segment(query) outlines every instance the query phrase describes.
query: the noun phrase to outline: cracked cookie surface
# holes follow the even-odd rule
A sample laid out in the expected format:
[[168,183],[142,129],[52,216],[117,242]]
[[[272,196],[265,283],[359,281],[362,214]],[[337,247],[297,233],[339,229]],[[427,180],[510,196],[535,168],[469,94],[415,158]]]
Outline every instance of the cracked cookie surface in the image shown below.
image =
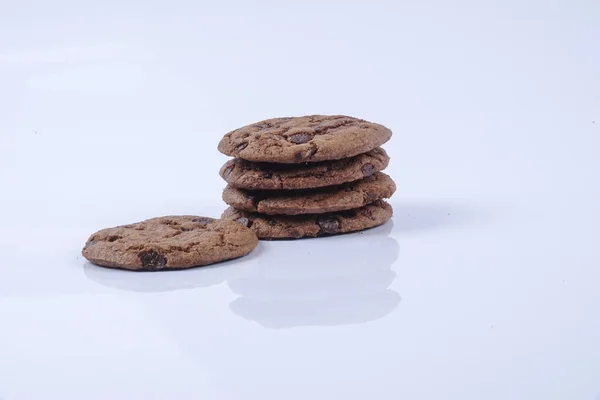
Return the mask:
[[333,116],[314,115],[310,116],[269,119],[243,127],[226,134],[220,142],[218,146],[219,151],[227,155],[251,161],[291,164],[337,160],[354,156],[367,152],[380,146],[391,138],[392,132],[382,125],[347,116]]
[[249,253],[256,247],[258,240],[254,232],[238,223],[230,221],[197,216],[165,216],[131,224],[101,230],[91,235],[82,251],[83,256],[90,262],[101,266],[131,270],[150,271],[188,268],[206,265],[243,256]]
[[354,181],[364,178],[384,169],[388,166],[390,159],[384,149],[377,148],[366,153],[350,158],[339,160],[297,165],[289,164],[256,163],[237,158],[229,161],[221,168],[220,175],[232,187],[251,190],[293,190],[317,188],[336,185]]
[[379,172],[361,180],[338,186],[305,191],[249,191],[228,186],[223,193],[223,200],[229,205],[239,210],[272,215],[280,215],[319,214],[359,208],[379,200],[391,197],[396,189],[396,185],[388,175]]
[[384,201],[380,200],[361,208],[324,214],[288,216],[283,215],[273,216],[240,211],[230,207],[223,213],[222,218],[235,221],[254,230],[260,239],[295,239],[333,235],[358,231],[374,227],[383,224],[392,218],[393,212],[392,206]]

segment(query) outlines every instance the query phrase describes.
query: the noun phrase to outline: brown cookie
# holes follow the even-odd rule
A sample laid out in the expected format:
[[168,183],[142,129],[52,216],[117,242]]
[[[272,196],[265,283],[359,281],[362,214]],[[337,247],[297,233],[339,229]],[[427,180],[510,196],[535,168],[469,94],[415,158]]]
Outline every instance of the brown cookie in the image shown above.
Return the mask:
[[362,207],[375,201],[391,197],[397,188],[394,182],[387,174],[379,172],[364,179],[338,186],[304,191],[248,191],[228,186],[223,193],[223,200],[228,204],[238,210],[273,215],[279,215],[320,214],[358,208]]
[[384,149],[377,148],[366,153],[353,157],[335,161],[329,161],[299,165],[287,164],[256,163],[237,158],[229,161],[221,168],[220,175],[233,187],[252,190],[292,190],[316,188],[337,185],[357,180],[387,168],[390,159]]
[[393,216],[392,206],[381,200],[361,208],[357,209],[317,215],[288,216],[272,216],[238,211],[231,207],[223,213],[222,218],[235,221],[249,227],[255,231],[260,239],[294,239],[324,236],[358,231],[374,227],[385,223]]
[[249,253],[256,247],[258,240],[255,234],[250,229],[230,221],[194,216],[165,216],[132,224],[105,229],[95,233],[90,237],[82,251],[83,256],[92,263],[103,266],[131,270],[145,270],[150,271],[188,268],[206,265],[243,256]]
[[266,162],[290,164],[343,159],[367,152],[380,146],[391,138],[392,132],[382,125],[347,116],[329,116],[314,115],[290,118],[278,118],[266,120],[240,128],[225,135],[218,146],[218,150],[227,155],[257,162]]

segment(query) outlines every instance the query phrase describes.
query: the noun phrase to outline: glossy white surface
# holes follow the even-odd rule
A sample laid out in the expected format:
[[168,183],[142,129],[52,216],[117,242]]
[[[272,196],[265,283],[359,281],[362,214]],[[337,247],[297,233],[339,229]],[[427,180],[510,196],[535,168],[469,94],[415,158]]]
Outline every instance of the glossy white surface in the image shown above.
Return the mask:
[[[366,399],[597,399],[600,391],[600,189],[598,183],[600,139],[600,2],[582,1],[429,2],[307,3],[232,2],[217,4],[172,1],[160,6],[129,2],[81,2],[58,0],[3,3],[0,15],[0,261],[0,400],[49,399]],[[166,214],[219,215],[224,208],[220,198],[224,184],[216,173],[226,159],[215,148],[225,132],[266,117],[339,112],[380,122],[392,128],[396,136],[385,146],[393,160],[387,172],[398,182],[393,222],[369,232],[317,240],[261,243],[251,257],[209,268],[167,273],[132,273],[102,269],[85,263],[79,252],[88,235],[97,229]]]

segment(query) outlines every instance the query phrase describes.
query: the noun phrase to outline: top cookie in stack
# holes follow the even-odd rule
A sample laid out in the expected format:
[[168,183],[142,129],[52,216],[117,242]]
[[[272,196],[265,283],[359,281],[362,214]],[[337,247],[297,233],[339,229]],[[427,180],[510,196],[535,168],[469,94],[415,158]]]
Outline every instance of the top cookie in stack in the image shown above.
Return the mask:
[[218,150],[225,154],[236,158],[227,162],[221,169],[220,174],[229,184],[223,194],[224,201],[232,206],[224,212],[223,218],[238,221],[254,229],[260,239],[285,239],[321,236],[356,231],[373,227],[384,223],[392,217],[392,207],[382,199],[391,197],[396,189],[393,180],[381,171],[388,166],[389,157],[380,146],[391,138],[392,132],[382,125],[346,116],[312,116],[270,119],[246,126],[226,134],[219,144]]

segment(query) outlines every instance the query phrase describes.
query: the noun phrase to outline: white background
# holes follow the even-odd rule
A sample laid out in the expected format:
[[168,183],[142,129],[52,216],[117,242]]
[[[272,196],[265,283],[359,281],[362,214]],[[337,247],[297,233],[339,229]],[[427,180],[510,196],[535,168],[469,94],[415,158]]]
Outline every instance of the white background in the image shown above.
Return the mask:
[[[49,399],[367,399],[596,399],[600,391],[600,160],[600,2],[592,0],[297,2],[146,2],[42,0],[0,3],[0,398],[4,400]],[[351,115],[382,123],[395,132],[386,147],[393,160],[387,172],[398,182],[393,223],[364,233],[326,239],[262,243],[250,257],[210,268],[153,274],[105,270],[85,263],[79,252],[88,236],[97,229],[167,214],[219,215],[223,209],[219,168],[228,159],[215,149],[221,136],[232,129],[266,118],[316,113]]]

